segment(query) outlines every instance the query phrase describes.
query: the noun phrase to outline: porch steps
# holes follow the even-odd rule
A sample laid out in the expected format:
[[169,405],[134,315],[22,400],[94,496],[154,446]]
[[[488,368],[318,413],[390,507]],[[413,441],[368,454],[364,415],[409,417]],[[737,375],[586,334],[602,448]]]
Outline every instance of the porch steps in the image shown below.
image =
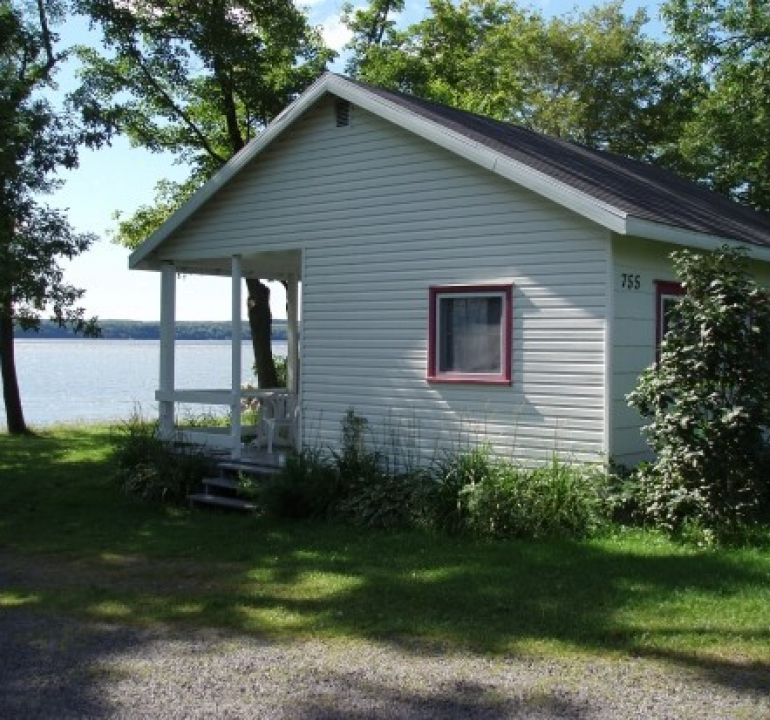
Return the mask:
[[201,488],[199,492],[188,495],[190,505],[202,506],[246,512],[253,512],[257,510],[257,505],[249,499],[242,497],[242,488],[240,478],[244,476],[256,481],[267,478],[279,472],[280,468],[277,464],[244,460],[240,461],[224,460],[217,463],[218,475],[204,478],[201,483]]
[[240,498],[235,498],[205,493],[196,493],[188,496],[189,503],[236,510],[247,512],[253,512],[258,508],[255,504]]

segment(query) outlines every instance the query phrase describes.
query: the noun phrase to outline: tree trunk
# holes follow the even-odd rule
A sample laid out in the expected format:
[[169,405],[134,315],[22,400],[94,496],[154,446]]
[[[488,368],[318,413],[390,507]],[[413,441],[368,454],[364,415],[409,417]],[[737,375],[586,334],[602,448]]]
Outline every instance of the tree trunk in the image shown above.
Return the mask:
[[270,296],[270,289],[259,280],[246,278],[246,282],[248,293],[248,317],[255,360],[255,367],[259,388],[273,388],[278,387],[278,379],[272,353],[271,338],[271,331],[272,321],[269,302]]
[[10,303],[2,303],[0,307],[0,370],[2,377],[3,391],[8,430],[9,434],[23,434],[28,432],[23,413],[17,377],[15,362],[13,330],[13,321]]

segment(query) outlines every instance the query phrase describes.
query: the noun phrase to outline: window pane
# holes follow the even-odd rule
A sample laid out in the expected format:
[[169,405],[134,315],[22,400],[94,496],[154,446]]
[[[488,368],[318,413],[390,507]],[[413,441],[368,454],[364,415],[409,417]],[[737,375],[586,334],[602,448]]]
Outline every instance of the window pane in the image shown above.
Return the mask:
[[501,341],[502,333],[503,299],[499,296],[483,297],[440,297],[438,308],[439,319],[438,354],[438,372],[477,373],[502,373]]
[[678,303],[681,299],[681,296],[668,295],[668,296],[661,296],[661,311],[660,316],[661,320],[660,337],[662,341],[671,326],[672,320],[672,310]]

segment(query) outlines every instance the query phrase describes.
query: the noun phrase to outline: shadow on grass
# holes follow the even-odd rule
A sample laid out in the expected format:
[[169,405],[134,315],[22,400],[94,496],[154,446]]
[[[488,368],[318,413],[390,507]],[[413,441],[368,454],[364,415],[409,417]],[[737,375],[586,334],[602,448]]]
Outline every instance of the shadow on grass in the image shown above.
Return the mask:
[[[279,525],[242,517],[150,507],[126,500],[110,482],[102,435],[71,450],[73,438],[64,436],[34,456],[36,470],[14,469],[15,482],[26,483],[32,509],[19,506],[0,520],[0,546],[23,560],[5,568],[5,587],[37,595],[33,605],[103,619],[138,622],[171,621],[232,628],[277,637],[311,636],[374,639],[413,652],[473,651],[485,655],[576,652],[628,654],[654,658],[696,671],[708,680],[748,694],[770,686],[770,557],[754,552],[694,552],[642,535],[591,542],[484,542],[414,533],[382,533],[316,524]],[[4,445],[0,444],[0,468],[8,467]],[[7,483],[0,483],[0,500],[8,497]]]

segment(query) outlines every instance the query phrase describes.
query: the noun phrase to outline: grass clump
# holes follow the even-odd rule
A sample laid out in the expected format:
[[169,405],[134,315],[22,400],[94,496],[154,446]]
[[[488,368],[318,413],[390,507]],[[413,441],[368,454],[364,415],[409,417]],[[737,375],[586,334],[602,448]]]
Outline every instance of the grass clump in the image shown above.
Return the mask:
[[582,538],[594,535],[607,524],[606,504],[604,500],[605,476],[600,470],[564,463],[554,456],[549,464],[535,469],[527,469],[503,462],[490,462],[489,473],[478,482],[470,482],[461,489],[459,497],[468,528],[478,535],[491,537],[544,538]]
[[322,517],[368,527],[391,528],[427,528],[453,533],[465,532],[481,537],[508,538],[582,538],[592,536],[607,524],[606,476],[599,468],[564,463],[555,457],[547,466],[529,469],[495,458],[490,449],[484,447],[447,455],[427,468],[403,468],[398,460],[368,447],[365,441],[366,421],[349,411],[343,422],[341,450],[325,455],[317,451],[303,453],[288,462],[283,472],[261,490],[264,508],[279,517]]
[[138,413],[134,413],[128,420],[115,428],[112,437],[114,448],[114,476],[125,493],[147,501],[174,503],[183,502],[189,493],[200,484],[208,468],[208,461],[199,451],[187,446],[178,446],[160,439],[158,435],[158,422],[146,422]]

